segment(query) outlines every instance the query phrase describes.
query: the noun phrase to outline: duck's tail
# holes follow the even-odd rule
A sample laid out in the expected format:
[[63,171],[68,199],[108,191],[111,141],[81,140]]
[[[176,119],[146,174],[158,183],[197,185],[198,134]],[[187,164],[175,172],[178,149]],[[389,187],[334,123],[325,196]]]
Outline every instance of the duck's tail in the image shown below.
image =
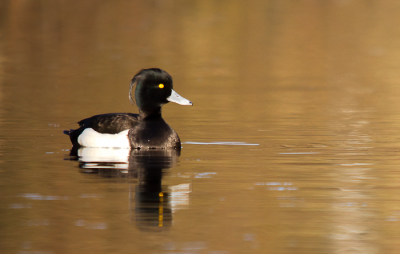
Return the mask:
[[69,136],[70,136],[73,130],[74,129],[69,129],[71,130],[64,130],[63,133]]

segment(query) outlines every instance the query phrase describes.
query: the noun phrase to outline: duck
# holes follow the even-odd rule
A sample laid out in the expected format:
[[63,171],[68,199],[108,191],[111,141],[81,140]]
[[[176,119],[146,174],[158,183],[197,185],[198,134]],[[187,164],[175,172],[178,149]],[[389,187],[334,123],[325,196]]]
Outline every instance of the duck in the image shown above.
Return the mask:
[[[180,105],[188,105],[193,106],[192,102],[181,96],[173,90],[173,81],[171,76],[164,70],[157,68],[141,69],[132,79],[129,88],[129,100],[134,105],[136,104],[139,110],[139,114],[131,113],[109,113],[96,115],[82,120],[78,122],[80,128],[76,129],[65,130],[64,134],[68,135],[74,148],[84,147],[103,148],[155,149],[181,149],[181,142],[179,136],[165,121],[162,117],[161,110],[162,106],[170,102],[176,103]],[[131,94],[134,92],[134,100]]]

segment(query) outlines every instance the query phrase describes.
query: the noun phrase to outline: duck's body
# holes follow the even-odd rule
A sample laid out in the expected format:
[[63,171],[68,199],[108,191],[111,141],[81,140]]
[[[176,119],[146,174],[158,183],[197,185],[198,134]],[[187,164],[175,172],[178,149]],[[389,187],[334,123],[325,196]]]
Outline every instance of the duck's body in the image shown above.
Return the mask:
[[178,135],[164,120],[161,116],[161,114],[157,115],[154,115],[140,120],[138,124],[129,130],[128,136],[130,143],[130,147],[141,148],[180,148],[181,143]]
[[131,148],[135,149],[180,148],[180,140],[177,134],[164,120],[161,115],[161,106],[171,101],[183,105],[193,105],[190,101],[178,95],[172,88],[172,79],[169,74],[162,70],[153,68],[143,70],[136,74],[132,80],[129,95],[131,102],[133,102],[131,95],[132,88],[136,83],[135,96],[140,114],[123,113],[115,113],[96,115],[79,121],[80,128],[63,132],[69,136],[74,147],[84,146],[87,147],[108,147]]

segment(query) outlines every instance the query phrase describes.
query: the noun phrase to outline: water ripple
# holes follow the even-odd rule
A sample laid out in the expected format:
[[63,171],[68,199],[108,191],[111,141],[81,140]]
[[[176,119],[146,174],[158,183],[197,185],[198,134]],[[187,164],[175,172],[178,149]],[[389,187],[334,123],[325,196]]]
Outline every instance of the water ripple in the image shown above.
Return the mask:
[[189,144],[206,145],[235,145],[252,146],[257,146],[260,144],[255,144],[243,142],[196,142],[188,141],[181,144]]

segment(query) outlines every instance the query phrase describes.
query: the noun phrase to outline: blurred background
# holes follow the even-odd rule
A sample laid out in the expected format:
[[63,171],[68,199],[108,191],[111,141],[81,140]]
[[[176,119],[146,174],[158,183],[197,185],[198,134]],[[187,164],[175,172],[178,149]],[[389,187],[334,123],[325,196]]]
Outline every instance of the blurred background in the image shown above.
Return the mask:
[[[400,90],[400,2],[393,0],[281,0],[225,1],[217,0],[69,1],[0,0],[0,179],[0,251],[6,253],[118,253],[384,253],[398,253],[400,246],[399,163]],[[157,192],[165,192],[165,198],[156,197],[163,208],[155,207],[159,222],[168,217],[167,222],[144,227],[137,206],[143,198],[137,174],[149,171],[136,156],[128,153],[120,156],[134,158],[135,174],[86,172],[88,165],[68,160],[71,144],[63,130],[77,127],[77,121],[96,114],[115,112],[139,112],[128,101],[129,80],[142,68],[163,68],[174,78],[174,90],[195,104],[192,108],[169,104],[163,107],[163,117],[178,133],[182,141],[182,154],[155,155],[166,160],[163,174],[157,172]],[[168,216],[160,217],[167,210]]]

